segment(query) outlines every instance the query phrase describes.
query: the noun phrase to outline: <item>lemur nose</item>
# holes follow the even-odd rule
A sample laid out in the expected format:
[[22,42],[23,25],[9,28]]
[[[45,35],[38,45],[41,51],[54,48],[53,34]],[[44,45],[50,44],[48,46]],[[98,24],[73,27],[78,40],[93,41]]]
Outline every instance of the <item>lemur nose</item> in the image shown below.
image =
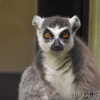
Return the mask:
[[59,48],[60,47],[60,43],[59,39],[56,39],[54,43],[55,48]]
[[51,46],[51,50],[56,52],[60,51],[64,49],[64,46],[60,43],[59,38],[58,40],[57,38]]

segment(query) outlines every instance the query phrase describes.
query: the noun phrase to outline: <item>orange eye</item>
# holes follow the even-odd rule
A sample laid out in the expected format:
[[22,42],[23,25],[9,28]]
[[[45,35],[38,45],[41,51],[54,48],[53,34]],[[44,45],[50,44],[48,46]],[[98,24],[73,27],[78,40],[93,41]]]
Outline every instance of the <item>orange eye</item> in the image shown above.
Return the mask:
[[63,38],[66,38],[70,35],[67,34],[63,34]]
[[47,38],[49,38],[51,35],[48,33],[46,33],[45,36]]

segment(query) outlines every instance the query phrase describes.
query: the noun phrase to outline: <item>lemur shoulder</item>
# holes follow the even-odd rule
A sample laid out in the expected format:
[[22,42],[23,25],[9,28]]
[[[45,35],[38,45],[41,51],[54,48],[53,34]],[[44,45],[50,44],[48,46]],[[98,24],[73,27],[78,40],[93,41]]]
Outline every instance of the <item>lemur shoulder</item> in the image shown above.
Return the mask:
[[[94,58],[89,49],[76,35],[76,33],[81,24],[79,19],[77,16],[73,16],[72,18],[56,16],[56,17],[41,18],[40,16],[35,16],[33,19],[32,24],[36,27],[37,31],[37,37],[39,45],[39,50],[34,60],[34,61],[33,65],[26,69],[23,74],[21,80],[19,87],[19,100],[99,100],[99,96],[94,97],[94,92],[100,92],[100,75],[99,68]],[[74,92],[76,94],[74,97],[70,97],[69,95]],[[89,92],[89,98],[87,95]]]

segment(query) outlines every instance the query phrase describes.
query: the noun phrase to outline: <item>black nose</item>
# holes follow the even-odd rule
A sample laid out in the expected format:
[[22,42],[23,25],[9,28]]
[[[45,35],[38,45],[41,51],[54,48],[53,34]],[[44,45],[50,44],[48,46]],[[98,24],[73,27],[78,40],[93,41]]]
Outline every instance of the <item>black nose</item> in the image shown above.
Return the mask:
[[57,48],[57,50],[60,46],[60,42],[57,38],[54,43],[55,48]]
[[55,52],[63,50],[64,48],[62,44],[63,43],[60,43],[59,39],[56,39],[52,45],[51,48],[52,51],[57,51]]

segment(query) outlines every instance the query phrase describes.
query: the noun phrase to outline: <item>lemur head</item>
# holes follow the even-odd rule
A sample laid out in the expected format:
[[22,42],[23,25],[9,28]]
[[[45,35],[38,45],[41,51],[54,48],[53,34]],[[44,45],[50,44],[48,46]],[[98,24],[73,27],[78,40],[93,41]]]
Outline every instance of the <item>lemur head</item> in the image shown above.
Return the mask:
[[33,19],[32,24],[36,27],[37,31],[37,34],[39,45],[43,51],[48,52],[52,51],[54,52],[65,51],[63,50],[68,51],[73,47],[74,43],[74,40],[75,34],[78,29],[80,26],[80,21],[78,17],[77,16],[73,16],[72,18],[61,17],[57,16],[58,17],[41,18],[40,16],[35,16]]

